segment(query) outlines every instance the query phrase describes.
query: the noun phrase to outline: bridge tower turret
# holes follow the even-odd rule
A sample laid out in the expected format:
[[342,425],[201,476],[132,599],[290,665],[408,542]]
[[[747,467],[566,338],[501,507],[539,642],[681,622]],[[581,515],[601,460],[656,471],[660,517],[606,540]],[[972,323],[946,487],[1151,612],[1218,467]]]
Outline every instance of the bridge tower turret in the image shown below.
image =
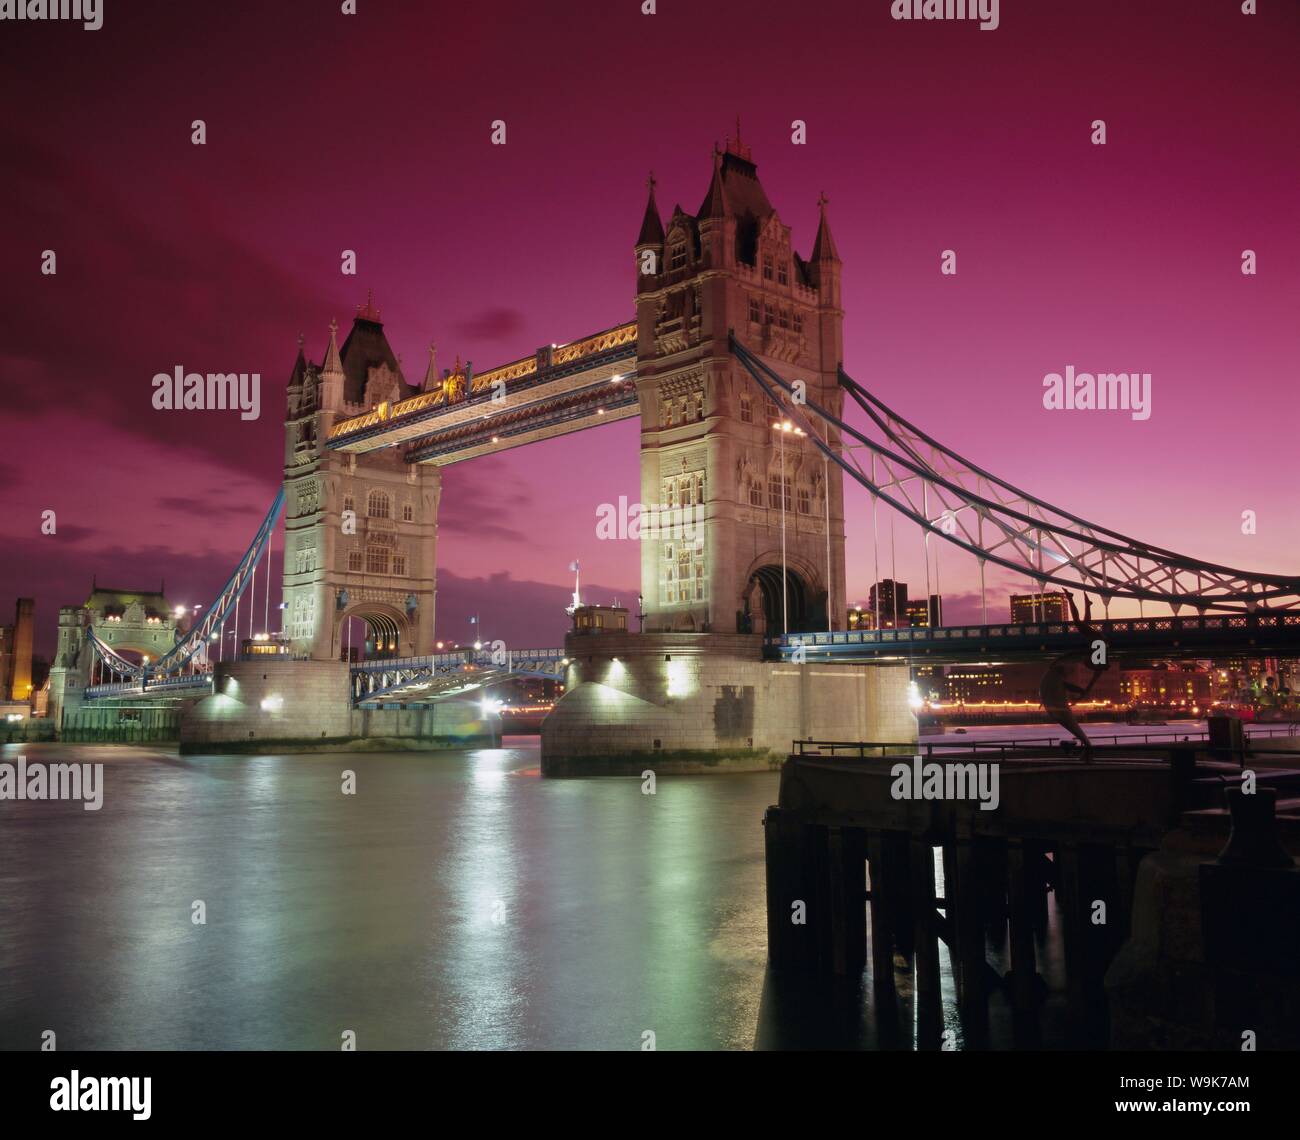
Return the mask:
[[642,503],[684,510],[690,525],[673,527],[642,543],[642,589],[646,631],[768,632],[842,629],[846,619],[842,477],[805,436],[782,427],[790,421],[786,409],[771,402],[729,351],[729,333],[788,380],[804,382],[807,396],[838,415],[843,405],[836,373],[842,357],[841,265],[821,198],[818,234],[808,261],[793,249],[790,232],[766,197],[751,153],[738,136],[714,152],[710,186],[696,215],[676,206],[664,228],[652,188],[636,250]]
[[335,422],[366,413],[385,417],[393,404],[420,391],[408,383],[384,334],[379,313],[369,298],[340,348],[334,321],[323,363],[311,365],[300,348],[287,389],[285,464],[284,628],[294,654],[318,660],[338,660],[345,650],[345,622],[355,617],[365,622],[367,651],[373,655],[404,656],[433,652],[436,562],[436,524],[441,474],[436,466],[407,464],[402,449],[385,449],[362,455],[324,449]]

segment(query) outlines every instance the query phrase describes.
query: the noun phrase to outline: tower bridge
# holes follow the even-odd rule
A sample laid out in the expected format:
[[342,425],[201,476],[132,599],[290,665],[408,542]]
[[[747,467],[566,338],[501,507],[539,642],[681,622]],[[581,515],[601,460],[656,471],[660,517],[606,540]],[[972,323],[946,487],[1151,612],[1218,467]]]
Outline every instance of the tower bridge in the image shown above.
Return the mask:
[[[636,319],[479,371],[461,360],[439,372],[434,348],[421,383],[407,381],[371,296],[340,346],[334,322],[320,363],[309,361],[301,339],[287,387],[282,491],[204,623],[148,666],[125,660],[96,624],[83,638],[97,660],[110,666],[109,686],[175,687],[207,639],[221,635],[284,514],[282,660],[226,662],[190,685],[210,688],[185,716],[181,739],[196,748],[277,740],[344,741],[401,725],[454,742],[482,732],[477,703],[460,699],[494,680],[527,669],[565,678],[566,692],[542,728],[547,771],[613,771],[651,756],[698,764],[763,764],[785,754],[790,738],[913,739],[916,725],[907,703],[908,664],[1054,656],[1085,646],[1085,634],[1073,624],[996,625],[909,630],[847,631],[844,478],[867,490],[872,507],[853,524],[877,532],[880,506],[916,529],[929,567],[941,549],[975,560],[983,591],[987,565],[1099,600],[1106,615],[1098,625],[1118,653],[1280,652],[1293,650],[1300,631],[1300,578],[1235,570],[1147,544],[1035,497],[966,459],[894,411],[843,369],[842,264],[822,195],[817,230],[806,259],[768,198],[748,147],[737,137],[716,149],[705,195],[696,211],[660,212],[653,179],[629,263]],[[693,509],[697,535],[653,534],[640,543],[643,632],[570,635],[564,646],[528,651],[505,667],[467,652],[444,654],[435,640],[437,521],[444,466],[633,417],[639,417],[641,501]],[[345,632],[354,619],[367,624],[373,659],[344,663]],[[1113,601],[1137,603],[1140,618],[1109,620]]]

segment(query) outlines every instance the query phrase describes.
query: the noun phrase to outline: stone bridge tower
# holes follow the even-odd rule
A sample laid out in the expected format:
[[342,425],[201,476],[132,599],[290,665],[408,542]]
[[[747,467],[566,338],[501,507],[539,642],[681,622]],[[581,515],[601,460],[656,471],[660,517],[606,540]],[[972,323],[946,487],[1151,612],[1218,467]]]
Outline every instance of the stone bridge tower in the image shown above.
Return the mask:
[[[407,398],[421,390],[408,384],[385,336],[379,314],[370,299],[358,312],[342,348],[337,345],[337,325],[332,322],[328,349],[322,365],[309,364],[300,348],[287,391],[285,474],[284,628],[294,654],[318,660],[338,660],[344,651],[344,621],[355,617],[366,622],[368,650],[372,655],[405,656],[433,653],[436,561],[436,525],[441,476],[436,466],[406,464],[403,449],[389,448],[362,455],[324,449],[334,423]],[[434,374],[432,352],[427,383]]]
[[842,475],[804,436],[784,430],[786,410],[773,404],[729,351],[728,332],[785,378],[805,381],[807,397],[839,415],[843,404],[836,373],[842,358],[841,266],[821,199],[819,230],[809,260],[802,259],[758,180],[756,165],[738,136],[715,154],[712,177],[702,204],[694,216],[676,206],[665,227],[657,207],[653,183],[636,249],[642,503],[682,507],[704,523],[693,535],[683,529],[642,543],[642,589],[646,631],[778,632],[828,629],[843,629],[846,618]]

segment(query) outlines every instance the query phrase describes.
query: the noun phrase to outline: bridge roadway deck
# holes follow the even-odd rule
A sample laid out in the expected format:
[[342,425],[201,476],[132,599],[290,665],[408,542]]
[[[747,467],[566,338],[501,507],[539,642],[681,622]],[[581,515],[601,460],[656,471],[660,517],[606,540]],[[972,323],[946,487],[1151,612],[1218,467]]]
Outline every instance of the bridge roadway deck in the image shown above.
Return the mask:
[[[950,664],[1041,659],[1071,651],[1088,652],[1093,647],[1075,623],[1044,622],[1040,623],[795,633],[767,640],[766,653],[771,657],[791,661],[800,651],[807,661]],[[1229,654],[1300,653],[1300,612],[1247,614],[1216,614],[1194,617],[1167,617],[1102,620],[1092,623],[1105,643],[1108,657],[1172,657],[1195,658]]]

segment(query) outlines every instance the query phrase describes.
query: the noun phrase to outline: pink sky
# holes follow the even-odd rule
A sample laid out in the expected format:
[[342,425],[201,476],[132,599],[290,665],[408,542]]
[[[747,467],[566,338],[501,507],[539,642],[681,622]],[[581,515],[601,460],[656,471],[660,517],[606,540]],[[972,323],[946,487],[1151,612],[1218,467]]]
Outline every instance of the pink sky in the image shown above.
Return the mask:
[[[662,207],[696,208],[707,186],[711,147],[741,121],[768,195],[807,256],[823,189],[844,266],[845,369],[926,430],[1007,479],[1097,522],[1202,558],[1260,571],[1297,574],[1297,314],[1300,301],[1300,9],[1272,2],[1250,18],[1233,2],[1002,3],[1000,27],[891,21],[888,1],[662,0],[652,18],[633,0],[402,6],[363,2],[355,18],[308,0],[253,5],[107,2],[101,32],[53,23],[5,27],[0,342],[5,416],[0,614],[19,593],[37,597],[41,647],[49,651],[58,604],[83,600],[91,582],[145,587],[164,577],[174,602],[207,602],[252,534],[280,479],[282,394],[301,331],[319,361],[333,316],[345,324],[370,287],[410,380],[422,377],[431,338],[446,365],[458,353],[480,369],[633,317],[632,256],[651,167]],[[571,558],[581,558],[594,600],[635,599],[640,561],[634,543],[595,540],[596,506],[638,496],[637,426],[632,421],[453,468],[446,473],[440,549],[439,633],[463,637],[468,612],[515,642],[559,641]],[[1154,414],[1144,423],[1120,413],[1045,412],[1041,378],[1070,364],[1082,370],[1151,372]],[[263,417],[153,411],[150,378],[175,368],[262,373]],[[873,562],[865,496],[849,495],[850,598],[865,600]],[[975,616],[955,598],[977,581],[971,560],[944,552],[941,572],[951,618]],[[900,529],[899,576],[920,582],[920,537]],[[341,250],[358,251],[358,277],[339,274]],[[491,120],[507,121],[508,145],[489,145]],[[939,274],[941,250],[957,251],[957,277]],[[43,509],[58,511],[58,535],[38,533]],[[207,120],[208,145],[190,145],[192,119]],[[1090,122],[1107,120],[1108,145],[1090,145]],[[42,250],[57,251],[58,276],[40,275]],[[791,145],[791,120],[807,121],[808,145]],[[1257,277],[1238,269],[1245,248],[1259,253]],[[1245,509],[1257,512],[1258,534],[1240,533]]]

